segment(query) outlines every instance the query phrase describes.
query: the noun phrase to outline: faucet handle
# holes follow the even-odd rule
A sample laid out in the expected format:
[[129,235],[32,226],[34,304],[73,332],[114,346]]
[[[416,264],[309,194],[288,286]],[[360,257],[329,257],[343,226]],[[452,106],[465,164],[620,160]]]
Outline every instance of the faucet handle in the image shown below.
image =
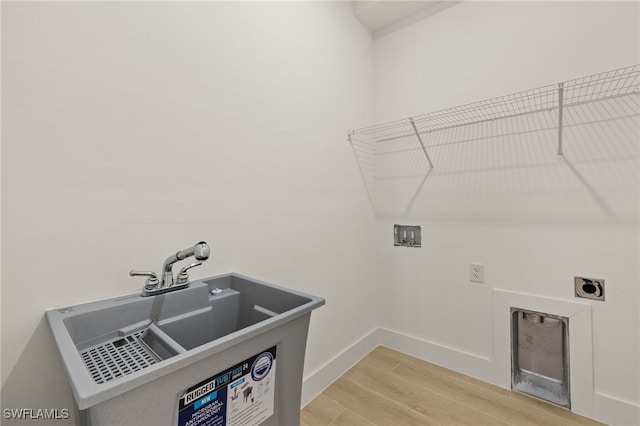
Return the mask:
[[187,271],[190,269],[203,264],[203,262],[196,262],[191,264],[190,264],[183,267],[179,272],[176,279],[176,285],[178,285],[185,284],[189,282]]
[[145,289],[151,290],[157,287],[159,283],[156,272],[147,271],[143,271],[131,270],[129,274],[131,276],[145,276],[149,277],[145,282]]

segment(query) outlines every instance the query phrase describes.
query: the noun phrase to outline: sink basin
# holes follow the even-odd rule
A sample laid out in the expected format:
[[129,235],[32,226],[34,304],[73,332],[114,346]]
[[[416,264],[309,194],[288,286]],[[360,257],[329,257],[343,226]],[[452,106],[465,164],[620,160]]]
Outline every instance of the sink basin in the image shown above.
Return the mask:
[[[236,274],[226,274],[192,281],[189,288],[151,297],[142,297],[137,294],[47,311],[46,315],[67,372],[78,408],[83,411],[126,395],[136,396],[135,390],[150,382],[175,374],[172,383],[180,383],[184,374],[185,384],[214,373],[210,368],[227,369],[234,360],[249,356],[269,345],[277,346],[277,358],[279,364],[292,357],[286,354],[301,345],[303,359],[309,317],[312,310],[324,304],[323,299]],[[169,403],[170,409],[164,414],[165,418],[154,417],[160,409],[149,408],[153,412],[148,421],[169,424],[177,418],[177,408]],[[304,336],[304,341],[287,343],[287,333]],[[304,316],[306,323],[288,331],[285,328]],[[167,391],[167,395],[176,395],[189,386],[177,384],[177,388]],[[290,361],[295,364],[301,378],[302,361]],[[200,366],[206,366],[207,372],[188,369]],[[97,413],[90,424],[100,424]],[[145,409],[136,404],[136,412],[144,413]],[[280,386],[285,386],[288,379],[281,379]],[[108,423],[116,424],[119,420],[111,419]],[[286,421],[286,416],[273,422]],[[241,348],[235,356],[234,348]]]

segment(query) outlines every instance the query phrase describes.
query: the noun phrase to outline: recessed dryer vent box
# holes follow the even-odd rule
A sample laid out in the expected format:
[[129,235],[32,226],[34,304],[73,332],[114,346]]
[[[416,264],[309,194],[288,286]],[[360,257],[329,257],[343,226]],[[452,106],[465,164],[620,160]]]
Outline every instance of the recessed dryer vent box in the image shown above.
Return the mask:
[[394,224],[394,246],[417,247],[421,247],[421,227],[412,225],[402,225]]

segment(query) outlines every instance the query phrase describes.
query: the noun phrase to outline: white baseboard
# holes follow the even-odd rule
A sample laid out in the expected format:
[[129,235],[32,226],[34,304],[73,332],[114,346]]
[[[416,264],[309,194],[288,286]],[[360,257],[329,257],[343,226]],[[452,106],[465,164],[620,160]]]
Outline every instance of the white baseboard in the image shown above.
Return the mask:
[[467,352],[460,349],[450,347],[393,330],[383,328],[379,328],[379,344],[429,362],[464,374],[493,384],[491,359],[478,354]]
[[594,394],[594,406],[593,415],[594,419],[611,425],[626,426],[635,426],[640,425],[640,405],[595,391]]
[[[492,360],[479,354],[475,354],[385,328],[375,328],[333,358],[324,365],[306,377],[303,382],[302,403],[303,407],[341,376],[360,360],[379,345],[395,350],[493,384],[502,385],[493,375],[495,371]],[[638,404],[601,393],[593,392],[593,406],[589,411],[589,416],[597,420],[611,425],[628,426],[640,426],[640,408]]]
[[316,370],[303,379],[303,385],[301,403],[303,407],[368,354],[379,345],[378,340],[379,329],[375,328]]
[[432,342],[427,341],[392,330],[381,328],[375,328],[316,370],[304,378],[301,403],[303,407],[379,345],[384,346],[485,381],[491,382],[491,378],[487,373],[491,368],[491,361],[479,355],[468,353],[458,349],[451,348]]

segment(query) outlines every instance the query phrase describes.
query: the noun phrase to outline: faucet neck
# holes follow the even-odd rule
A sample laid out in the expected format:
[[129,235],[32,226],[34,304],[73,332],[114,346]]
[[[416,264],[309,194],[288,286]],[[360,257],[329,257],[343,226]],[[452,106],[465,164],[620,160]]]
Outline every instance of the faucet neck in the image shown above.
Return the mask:
[[173,286],[174,280],[172,269],[173,264],[179,261],[187,258],[193,256],[198,260],[204,260],[208,259],[210,253],[210,249],[206,242],[199,242],[193,246],[178,252],[168,257],[165,261],[162,268],[162,275],[159,286],[160,288]]
[[[211,250],[206,242],[199,242],[193,246],[178,252],[170,256],[164,261],[159,279],[154,272],[131,270],[130,276],[149,276],[141,293],[143,297],[157,295],[189,287],[189,279],[187,271],[192,268],[200,265],[210,257]],[[175,281],[172,270],[173,264],[183,259],[194,256],[197,261],[186,266],[181,269]]]
[[159,285],[160,288],[173,286],[172,285],[174,284],[174,280],[171,266],[169,266],[169,270],[168,271],[164,271],[161,277]]

